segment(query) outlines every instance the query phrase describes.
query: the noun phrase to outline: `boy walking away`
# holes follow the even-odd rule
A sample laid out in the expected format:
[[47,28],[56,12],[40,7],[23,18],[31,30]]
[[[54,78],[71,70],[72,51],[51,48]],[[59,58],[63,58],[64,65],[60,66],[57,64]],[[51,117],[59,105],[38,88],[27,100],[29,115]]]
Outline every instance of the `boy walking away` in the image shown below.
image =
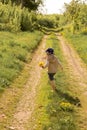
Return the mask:
[[48,48],[46,51],[46,59],[47,61],[45,65],[43,67],[43,65],[40,67],[44,68],[48,68],[48,74],[50,82],[51,85],[53,90],[56,91],[57,89],[56,90],[56,86],[55,82],[54,77],[57,72],[59,66],[62,70],[63,68],[60,62],[56,56],[54,54],[54,49],[52,48]]

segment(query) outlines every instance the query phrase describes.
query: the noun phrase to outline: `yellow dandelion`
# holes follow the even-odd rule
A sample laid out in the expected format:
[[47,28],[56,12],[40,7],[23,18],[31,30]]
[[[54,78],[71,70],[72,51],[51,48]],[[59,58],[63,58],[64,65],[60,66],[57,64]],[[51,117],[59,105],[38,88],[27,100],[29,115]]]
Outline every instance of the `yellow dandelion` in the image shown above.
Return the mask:
[[39,62],[39,66],[41,67],[44,66],[44,62]]

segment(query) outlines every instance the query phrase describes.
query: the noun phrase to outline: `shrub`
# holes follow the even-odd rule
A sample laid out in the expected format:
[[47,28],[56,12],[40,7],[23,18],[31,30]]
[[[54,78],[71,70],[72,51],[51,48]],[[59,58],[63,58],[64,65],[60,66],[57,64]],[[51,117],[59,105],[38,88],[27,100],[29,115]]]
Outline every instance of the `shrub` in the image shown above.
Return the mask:
[[82,31],[82,34],[87,35],[87,29],[86,29]]
[[[16,32],[21,30],[26,31],[28,30],[31,31],[34,25],[35,20],[35,16],[33,12],[29,12],[28,9],[25,8],[21,9],[21,6],[19,6],[13,5],[13,6],[10,4],[4,4],[0,3],[0,30],[5,30],[13,32]],[[33,17],[34,15],[34,19]]]

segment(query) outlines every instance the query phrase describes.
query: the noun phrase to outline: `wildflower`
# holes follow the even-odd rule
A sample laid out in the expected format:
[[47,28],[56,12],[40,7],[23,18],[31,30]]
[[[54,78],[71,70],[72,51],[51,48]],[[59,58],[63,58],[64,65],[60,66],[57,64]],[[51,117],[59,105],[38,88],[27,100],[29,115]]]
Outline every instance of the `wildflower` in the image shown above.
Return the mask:
[[74,110],[73,109],[73,105],[71,103],[67,102],[62,102],[61,101],[60,106],[63,110],[70,111]]
[[44,66],[44,62],[39,62],[39,66],[41,67]]

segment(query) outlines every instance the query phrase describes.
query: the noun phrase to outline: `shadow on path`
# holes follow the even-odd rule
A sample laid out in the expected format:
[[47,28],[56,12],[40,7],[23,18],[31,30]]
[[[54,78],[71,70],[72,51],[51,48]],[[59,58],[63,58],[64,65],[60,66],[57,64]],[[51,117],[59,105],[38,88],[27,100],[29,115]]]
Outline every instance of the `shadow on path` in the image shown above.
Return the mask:
[[56,93],[61,97],[65,98],[67,100],[71,103],[77,106],[81,107],[81,105],[80,101],[78,97],[74,97],[72,96],[68,93],[64,93],[60,90],[56,89]]

